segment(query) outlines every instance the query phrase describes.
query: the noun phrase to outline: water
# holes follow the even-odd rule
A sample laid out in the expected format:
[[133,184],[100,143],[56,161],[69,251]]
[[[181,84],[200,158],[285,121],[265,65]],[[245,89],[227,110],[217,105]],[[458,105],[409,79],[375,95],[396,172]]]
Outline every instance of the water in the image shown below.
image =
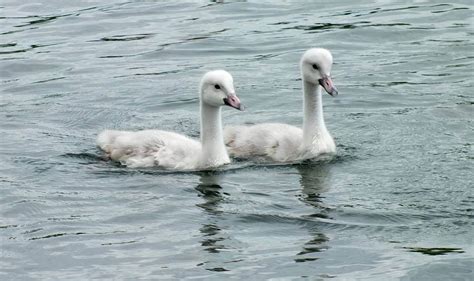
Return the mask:
[[[234,280],[469,280],[473,279],[473,102],[473,6],[471,1],[357,1],[340,0],[317,5],[311,1],[227,1],[220,3],[201,1],[184,2],[164,1],[25,1],[3,0],[0,5],[0,135],[0,211],[0,279],[5,280],[169,279]],[[236,88],[248,111],[224,110],[224,124],[283,122],[298,125],[302,122],[301,85],[297,61],[308,47],[327,47],[334,54],[333,78],[341,94],[336,98],[324,95],[326,123],[337,142],[338,155],[330,161],[277,166],[238,162],[212,173],[174,173],[152,169],[130,169],[102,160],[93,140],[103,128],[131,129],[160,128],[198,136],[197,82],[206,70],[224,68],[233,74]]]

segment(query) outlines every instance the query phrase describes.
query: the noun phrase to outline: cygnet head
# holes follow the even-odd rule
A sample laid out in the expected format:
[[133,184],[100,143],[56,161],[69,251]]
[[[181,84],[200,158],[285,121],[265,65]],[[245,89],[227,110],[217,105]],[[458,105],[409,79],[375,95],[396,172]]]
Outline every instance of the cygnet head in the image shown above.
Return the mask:
[[330,74],[332,66],[333,60],[331,53],[327,50],[322,48],[313,48],[306,51],[303,55],[301,59],[300,65],[302,76],[304,81],[311,83],[315,85],[320,85],[324,88],[326,92],[332,96],[336,96],[338,92],[331,79]]
[[241,110],[244,108],[241,104],[239,99],[236,95],[231,74],[224,70],[214,70],[206,73],[203,77],[201,81],[201,102],[208,105],[215,107],[219,107],[225,105]]

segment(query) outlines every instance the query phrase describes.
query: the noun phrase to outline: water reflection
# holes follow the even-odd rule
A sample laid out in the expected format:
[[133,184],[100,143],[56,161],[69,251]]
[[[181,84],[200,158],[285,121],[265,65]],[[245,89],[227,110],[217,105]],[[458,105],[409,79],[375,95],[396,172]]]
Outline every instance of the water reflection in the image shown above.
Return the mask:
[[302,250],[296,254],[295,262],[305,262],[317,260],[319,259],[316,254],[330,248],[326,245],[329,240],[327,236],[322,233],[312,230],[310,234],[313,238],[307,242],[303,245]]
[[329,218],[328,213],[329,209],[323,202],[323,198],[322,194],[329,190],[330,167],[330,163],[324,162],[319,163],[312,163],[300,165],[297,166],[297,169],[301,177],[300,180],[300,184],[302,188],[302,193],[300,200],[306,204],[311,206],[315,208],[315,212],[311,215],[312,217]]
[[204,203],[197,204],[197,206],[205,210],[208,214],[215,215],[222,212],[218,210],[219,202],[223,200],[223,195],[222,197],[223,190],[219,183],[222,178],[222,174],[214,172],[201,172],[200,175],[200,182],[195,189],[200,193],[200,197],[204,198]]
[[[226,238],[222,231],[222,230],[218,223],[219,216],[222,212],[219,208],[219,204],[223,201],[224,196],[223,188],[219,185],[223,175],[215,172],[202,172],[200,175],[200,182],[195,189],[199,192],[199,196],[203,198],[204,202],[196,205],[198,207],[203,209],[207,213],[209,218],[206,223],[201,226],[199,230],[202,235],[202,239],[200,242],[205,251],[213,255],[207,257],[208,260],[198,264],[198,266],[205,265],[207,270],[214,271],[229,271],[221,266],[217,267],[212,267],[212,264],[217,264],[221,265],[222,263],[219,258],[216,258],[214,254],[219,254],[221,251],[227,249],[223,242]],[[216,259],[216,263],[209,261],[212,259]]]
[[[301,177],[300,182],[302,189],[302,193],[298,199],[315,209],[310,215],[306,215],[307,218],[330,218],[328,214],[329,209],[323,202],[323,198],[322,194],[329,189],[330,167],[329,163],[323,162],[319,163],[310,163],[299,165],[296,167]],[[304,262],[317,260],[316,254],[327,249],[328,249],[327,243],[329,239],[325,234],[321,232],[320,224],[316,223],[317,224],[308,223],[309,232],[311,239],[303,245],[301,250],[296,255],[295,262]]]

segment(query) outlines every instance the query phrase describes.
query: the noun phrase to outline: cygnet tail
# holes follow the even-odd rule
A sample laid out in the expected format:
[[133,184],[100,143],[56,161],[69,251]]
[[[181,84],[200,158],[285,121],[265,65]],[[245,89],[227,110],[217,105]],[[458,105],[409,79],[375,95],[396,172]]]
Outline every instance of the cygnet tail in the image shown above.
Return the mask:
[[107,153],[111,153],[111,146],[115,141],[116,138],[123,133],[122,131],[112,130],[105,130],[99,134],[96,141],[97,145],[103,150]]

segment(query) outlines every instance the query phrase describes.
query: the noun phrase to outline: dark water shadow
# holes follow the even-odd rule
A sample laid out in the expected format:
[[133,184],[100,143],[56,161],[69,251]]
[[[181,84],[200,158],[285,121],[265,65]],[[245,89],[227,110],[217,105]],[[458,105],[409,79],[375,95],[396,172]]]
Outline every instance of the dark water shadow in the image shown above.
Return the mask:
[[[224,192],[220,183],[224,174],[217,172],[200,172],[199,184],[196,186],[195,190],[199,192],[198,196],[202,198],[203,202],[195,205],[202,209],[208,216],[207,222],[202,225],[199,230],[201,237],[200,243],[204,251],[214,255],[226,250],[227,246],[223,243],[229,238],[222,232],[222,227],[218,224],[219,218],[218,220],[219,215],[223,213],[219,208],[220,203],[224,200],[224,196],[229,195]],[[206,270],[219,272],[230,271],[222,266],[217,267],[213,267],[212,266],[206,266]],[[213,262],[208,260],[198,264],[199,267]],[[222,264],[220,260],[218,264]]]
[[[323,193],[330,189],[328,181],[330,177],[330,173],[331,165],[330,161],[326,161],[314,162],[309,161],[294,166],[300,175],[301,194],[297,198],[307,205],[313,208],[315,210],[309,215],[305,215],[305,218],[318,219],[330,219],[329,212],[330,209],[323,203]],[[295,262],[307,262],[317,260],[316,254],[328,249],[327,243],[329,240],[328,236],[324,234],[318,224],[308,224],[307,226],[311,239],[303,245],[301,250],[296,255],[294,259]]]
[[323,201],[323,193],[329,190],[328,180],[330,176],[330,172],[331,162],[318,162],[316,163],[308,162],[300,165],[295,165],[295,167],[299,173],[301,177],[299,182],[301,186],[302,190],[302,195],[299,199],[306,204],[314,208],[316,212],[312,216],[324,218],[329,218],[328,213],[328,208],[324,206]]
[[223,212],[218,210],[219,203],[223,200],[224,191],[220,184],[223,174],[216,172],[199,172],[200,180],[199,178],[200,183],[196,186],[195,190],[199,191],[199,197],[203,198],[204,202],[196,205],[207,213],[211,215],[217,215]]

